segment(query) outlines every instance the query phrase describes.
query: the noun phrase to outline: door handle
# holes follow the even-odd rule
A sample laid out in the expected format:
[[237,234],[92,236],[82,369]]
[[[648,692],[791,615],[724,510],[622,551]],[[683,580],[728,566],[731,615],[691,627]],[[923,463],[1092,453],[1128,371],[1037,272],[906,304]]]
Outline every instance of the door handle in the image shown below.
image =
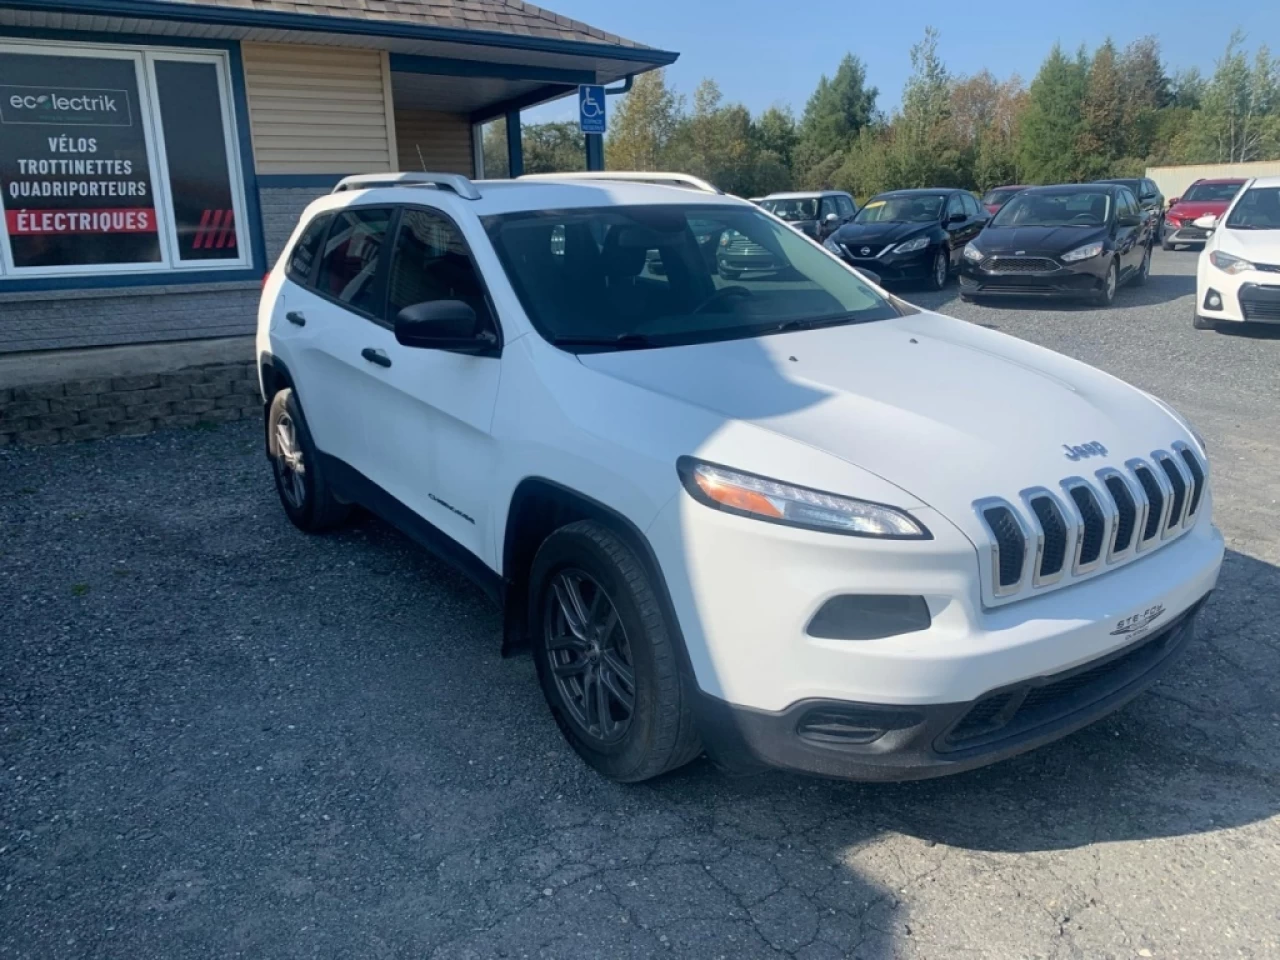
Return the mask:
[[366,347],[361,352],[362,357],[367,361],[383,367],[389,368],[392,364],[391,360],[384,351],[378,349]]
[[286,313],[286,319],[291,323],[297,326],[305,326],[306,322],[305,316],[300,311],[290,311]]

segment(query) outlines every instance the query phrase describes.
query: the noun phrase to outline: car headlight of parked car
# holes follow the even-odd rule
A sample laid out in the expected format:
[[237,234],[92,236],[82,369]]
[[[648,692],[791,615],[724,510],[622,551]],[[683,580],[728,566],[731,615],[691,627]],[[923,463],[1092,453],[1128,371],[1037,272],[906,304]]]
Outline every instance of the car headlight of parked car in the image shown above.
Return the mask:
[[893,253],[906,253],[915,252],[924,249],[930,245],[930,238],[927,236],[921,236],[905,242],[899,245],[894,249]]
[[1255,269],[1254,263],[1241,258],[1217,250],[1210,252],[1210,262],[1216,267],[1231,275],[1243,273]]
[[1103,251],[1103,242],[1096,242],[1079,247],[1064,254],[1060,258],[1065,262],[1076,262],[1086,260],[1100,255]]
[[897,539],[931,539],[929,531],[904,511],[890,506],[804,488],[708,463],[689,457],[682,457],[678,463],[678,472],[686,489],[693,498],[704,505],[729,513],[797,527],[858,536]]
[[838,255],[842,255],[843,251],[833,237],[829,237],[823,242],[823,246],[829,251]]
[[978,262],[985,258],[982,251],[977,248],[973,243],[968,243],[963,250],[963,256],[968,260]]

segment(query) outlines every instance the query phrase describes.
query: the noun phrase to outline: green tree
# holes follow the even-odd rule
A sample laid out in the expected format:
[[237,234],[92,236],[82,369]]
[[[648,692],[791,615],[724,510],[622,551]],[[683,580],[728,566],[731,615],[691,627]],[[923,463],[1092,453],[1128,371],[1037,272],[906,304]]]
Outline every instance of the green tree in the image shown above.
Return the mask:
[[1126,118],[1125,90],[1114,45],[1109,38],[1096,51],[1088,68],[1083,97],[1080,104],[1080,122],[1077,143],[1078,163],[1077,174],[1082,179],[1093,179],[1109,175],[1116,163],[1125,152]]
[[965,155],[964,165],[968,172],[968,185],[980,190],[1018,181],[1016,150],[1019,123],[1027,100],[1027,94],[1020,78],[1016,75],[1003,82],[998,81],[989,71],[984,70],[973,76],[953,82],[951,93],[951,122],[954,140]]
[[523,145],[525,172],[530,173],[545,173],[584,170],[586,165],[584,137],[575,121],[527,125],[523,127]]
[[865,66],[857,57],[846,53],[833,78],[821,77],[816,90],[807,103],[801,122],[793,163],[795,178],[802,186],[822,187],[842,164],[845,152],[858,132],[873,120],[877,88],[867,86]]
[[693,112],[681,121],[670,152],[672,166],[705,178],[730,193],[740,194],[753,188],[755,156],[751,116],[746,108],[738,104],[722,105],[722,97],[718,85],[709,78],[701,82],[694,95]]
[[1081,109],[1085,92],[1087,70],[1083,52],[1074,60],[1068,58],[1056,43],[1030,86],[1027,106],[1022,118],[1017,152],[1018,164],[1023,176],[1033,182],[1050,183],[1069,181],[1076,178],[1080,167],[1077,147],[1081,123]]
[[1238,31],[1233,35],[1223,56],[1216,64],[1214,75],[1205,87],[1190,146],[1194,160],[1213,162],[1246,162],[1276,155],[1280,148],[1280,63],[1273,59],[1266,44],[1259,47],[1251,65],[1243,48],[1244,36]]
[[923,40],[912,47],[910,53],[912,69],[904,91],[902,109],[892,122],[892,135],[888,155],[891,174],[900,187],[959,186],[967,178],[961,151],[952,122],[952,80],[937,51],[938,31],[927,26]]
[[631,91],[614,111],[606,144],[606,161],[609,168],[625,170],[659,170],[664,166],[667,154],[678,128],[683,108],[682,100],[668,88],[662,71],[651,71],[637,77]]
[[768,108],[755,123],[754,132],[756,149],[771,153],[783,166],[790,169],[798,139],[798,133],[795,119],[789,107],[776,105]]
[[1158,41],[1152,37],[1144,37],[1128,45],[1118,59],[1123,108],[1122,155],[1131,158],[1147,158],[1156,147],[1160,113],[1171,106],[1173,99],[1173,90],[1160,55]]
[[486,125],[483,129],[482,141],[484,176],[491,179],[506,179],[510,174],[507,140],[507,125],[504,117]]

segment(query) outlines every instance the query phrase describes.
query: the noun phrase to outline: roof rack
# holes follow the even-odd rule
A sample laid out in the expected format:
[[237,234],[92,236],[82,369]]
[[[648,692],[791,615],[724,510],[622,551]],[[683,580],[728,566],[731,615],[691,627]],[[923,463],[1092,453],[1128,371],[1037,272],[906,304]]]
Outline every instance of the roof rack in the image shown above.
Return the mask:
[[680,173],[645,171],[578,171],[574,172],[543,174],[526,174],[519,178],[523,180],[615,181],[636,182],[679,187],[720,195],[725,195],[723,191],[707,181],[692,175]]
[[345,177],[335,186],[332,192],[337,193],[355,190],[394,186],[426,186],[449,190],[461,197],[470,200],[480,200],[481,194],[470,179],[459,174],[423,172],[404,172],[400,173],[384,173],[364,174]]

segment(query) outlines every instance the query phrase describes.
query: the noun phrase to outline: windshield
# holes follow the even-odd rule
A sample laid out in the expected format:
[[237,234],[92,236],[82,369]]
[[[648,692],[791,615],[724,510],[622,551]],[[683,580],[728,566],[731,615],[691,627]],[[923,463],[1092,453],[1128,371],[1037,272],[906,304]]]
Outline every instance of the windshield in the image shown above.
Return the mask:
[[1108,192],[1045,193],[1025,192],[1017,195],[1007,202],[992,219],[990,225],[1000,227],[1046,227],[1069,226],[1093,227],[1105,225],[1110,217],[1111,196]]
[[1019,187],[1014,187],[1010,188],[999,188],[991,190],[984,196],[982,201],[984,205],[1002,205],[1018,193],[1025,188]]
[[1182,201],[1207,202],[1217,201],[1228,202],[1239,192],[1244,183],[1203,183],[1193,184],[1182,197]]
[[890,222],[931,222],[939,220],[941,211],[946,198],[942,195],[930,194],[921,195],[883,195],[872,199],[855,216],[854,222],[859,223]]
[[811,241],[754,208],[725,205],[650,205],[526,212],[484,218],[484,226],[524,308],[537,330],[550,341],[587,350],[627,349],[736,339],[807,326],[874,321],[899,316],[901,312],[850,270]]
[[1280,187],[1255,188],[1247,191],[1236,203],[1225,223],[1228,229],[1268,230],[1280,230]]
[[793,222],[811,220],[816,220],[818,215],[819,198],[815,197],[808,198],[774,199],[766,199],[760,204],[764,209],[785,221]]
[[1121,185],[1127,187],[1138,197],[1142,192],[1141,187],[1141,181],[1138,179],[1110,179],[1095,181],[1099,183],[1107,183]]

